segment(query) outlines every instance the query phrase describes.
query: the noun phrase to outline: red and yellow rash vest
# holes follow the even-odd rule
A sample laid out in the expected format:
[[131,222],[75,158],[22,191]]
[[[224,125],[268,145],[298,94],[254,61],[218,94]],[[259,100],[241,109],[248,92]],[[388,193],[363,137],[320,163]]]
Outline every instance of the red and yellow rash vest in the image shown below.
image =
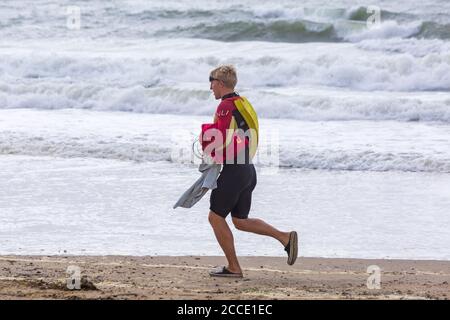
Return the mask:
[[[203,124],[201,139],[203,151],[217,163],[223,164],[233,162],[243,152],[247,151],[251,161],[256,152],[258,141],[258,121],[256,113],[252,106],[245,97],[238,96],[237,94],[225,95],[217,108],[212,124]],[[221,139],[217,140],[219,132]]]

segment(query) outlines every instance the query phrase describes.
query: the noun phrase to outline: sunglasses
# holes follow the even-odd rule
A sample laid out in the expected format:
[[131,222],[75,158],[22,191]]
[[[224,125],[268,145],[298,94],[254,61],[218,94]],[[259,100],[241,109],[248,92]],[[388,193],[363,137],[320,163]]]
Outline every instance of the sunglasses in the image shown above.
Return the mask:
[[215,80],[220,81],[219,79],[211,77],[210,75],[209,77],[209,82],[211,82]]

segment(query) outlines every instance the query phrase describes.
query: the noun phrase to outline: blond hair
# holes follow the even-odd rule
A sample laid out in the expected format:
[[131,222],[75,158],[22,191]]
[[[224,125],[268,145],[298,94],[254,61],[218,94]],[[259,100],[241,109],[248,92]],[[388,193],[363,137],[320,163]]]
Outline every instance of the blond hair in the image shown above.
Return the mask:
[[228,88],[234,89],[237,83],[237,76],[235,67],[232,65],[221,65],[210,72],[210,77],[222,81],[224,85]]

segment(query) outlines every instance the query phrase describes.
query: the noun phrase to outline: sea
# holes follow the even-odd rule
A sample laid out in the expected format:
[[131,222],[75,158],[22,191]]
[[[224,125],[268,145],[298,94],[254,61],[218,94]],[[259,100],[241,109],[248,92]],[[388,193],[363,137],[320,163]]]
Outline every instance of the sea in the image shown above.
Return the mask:
[[[71,1],[67,0],[4,0],[0,2],[0,255],[223,255],[207,219],[209,208],[209,193],[191,209],[172,207],[179,197],[199,177],[196,139],[202,123],[210,123],[219,101],[215,100],[208,80],[209,72],[220,64],[234,64],[238,75],[237,92],[250,100],[259,116],[261,140],[257,159],[258,183],[254,192],[250,217],[258,217],[284,231],[299,231],[299,256],[308,257],[450,260],[450,2],[446,0],[392,1],[252,0],[248,1],[186,0]],[[274,239],[238,231],[232,227],[238,256],[286,256],[283,247]]]

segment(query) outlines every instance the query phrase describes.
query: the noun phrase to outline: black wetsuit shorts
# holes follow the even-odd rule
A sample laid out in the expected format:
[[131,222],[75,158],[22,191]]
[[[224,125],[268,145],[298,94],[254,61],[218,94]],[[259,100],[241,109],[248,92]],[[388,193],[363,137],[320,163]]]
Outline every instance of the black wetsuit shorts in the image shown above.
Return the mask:
[[225,164],[217,181],[217,188],[212,191],[210,199],[210,210],[224,218],[231,212],[232,217],[243,219],[249,218],[248,217],[251,205],[252,192],[255,188],[257,181],[255,166],[252,163],[248,164]]

